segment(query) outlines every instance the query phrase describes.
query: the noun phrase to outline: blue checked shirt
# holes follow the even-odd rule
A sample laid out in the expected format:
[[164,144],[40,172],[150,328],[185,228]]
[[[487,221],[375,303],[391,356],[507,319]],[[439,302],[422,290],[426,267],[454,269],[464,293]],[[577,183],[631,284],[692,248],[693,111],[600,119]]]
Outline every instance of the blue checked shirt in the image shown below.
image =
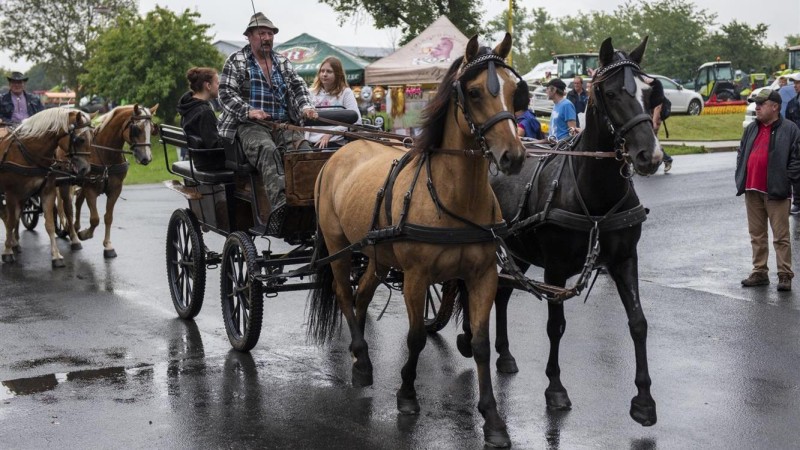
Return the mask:
[[[249,65],[248,61],[254,56],[249,44],[240,50],[230,55],[226,61],[220,79],[220,87],[219,98],[223,110],[218,126],[220,136],[233,141],[239,124],[247,120],[248,112],[253,108],[249,100],[252,96],[253,86],[259,82],[251,80]],[[276,73],[282,78],[284,89],[283,100],[280,104],[285,108],[289,120],[294,123],[301,123],[303,109],[313,108],[313,102],[305,82],[296,72],[287,58],[279,54],[272,52],[273,66],[279,69],[273,73],[273,80]],[[249,83],[251,92],[250,97],[245,97],[244,86]],[[262,75],[262,83],[266,82]],[[271,111],[265,111],[272,115]]]
[[253,55],[248,57],[248,67],[250,78],[250,99],[249,103],[252,108],[262,110],[266,112],[270,115],[271,120],[278,121],[286,121],[289,119],[287,110],[285,106],[286,85],[278,67],[278,62],[273,53],[272,56],[273,69],[270,75],[271,81],[271,85],[267,81],[263,72]]

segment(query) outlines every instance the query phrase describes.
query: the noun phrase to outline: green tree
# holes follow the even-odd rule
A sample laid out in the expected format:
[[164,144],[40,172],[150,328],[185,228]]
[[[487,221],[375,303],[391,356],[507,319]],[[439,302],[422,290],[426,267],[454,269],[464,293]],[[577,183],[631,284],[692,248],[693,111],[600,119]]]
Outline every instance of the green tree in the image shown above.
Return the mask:
[[373,18],[375,25],[377,29],[399,27],[403,34],[400,44],[406,43],[415,37],[441,15],[446,15],[451,22],[467,36],[477,33],[479,29],[482,1],[469,0],[319,0],[319,2],[331,6],[337,14],[340,26],[347,19],[358,19],[360,15],[366,14]]
[[103,93],[114,99],[140,103],[149,106],[159,102],[158,116],[173,124],[179,98],[188,88],[185,76],[187,70],[194,66],[206,66],[221,69],[224,58],[211,43],[211,38],[207,33],[210,25],[197,23],[200,14],[187,9],[179,15],[167,9],[158,6],[143,18],[131,15],[118,18],[114,27],[109,28],[97,41],[94,55],[86,64],[87,73],[79,79],[93,92]]
[[[513,14],[513,28],[512,33],[513,43],[512,58],[513,66],[517,71],[523,74],[531,70],[539,61],[531,60],[529,50],[535,30],[533,24],[528,18],[530,14],[528,10],[524,7],[520,7],[514,1]],[[491,36],[508,30],[508,10],[506,10],[488,22],[484,29],[481,33],[486,36]]]
[[65,83],[74,89],[78,87],[78,76],[84,72],[84,64],[91,56],[91,43],[113,20],[115,16],[136,11],[136,0],[0,0],[0,27],[3,31],[0,35],[0,48],[9,50],[14,58],[25,58],[35,63],[46,63],[48,70],[63,76]]
[[31,67],[26,74],[29,79],[25,86],[29,91],[42,90],[49,90],[58,85],[62,84],[63,81],[56,70],[50,69],[46,63],[39,63]]

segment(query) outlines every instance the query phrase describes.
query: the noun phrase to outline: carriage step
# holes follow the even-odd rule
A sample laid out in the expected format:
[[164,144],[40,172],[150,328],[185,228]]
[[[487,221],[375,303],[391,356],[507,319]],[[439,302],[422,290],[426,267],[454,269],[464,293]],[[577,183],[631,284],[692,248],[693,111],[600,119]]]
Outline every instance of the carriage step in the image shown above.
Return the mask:
[[267,222],[267,234],[279,236],[282,230],[287,212],[287,207],[285,203],[276,209],[271,212],[269,218]]

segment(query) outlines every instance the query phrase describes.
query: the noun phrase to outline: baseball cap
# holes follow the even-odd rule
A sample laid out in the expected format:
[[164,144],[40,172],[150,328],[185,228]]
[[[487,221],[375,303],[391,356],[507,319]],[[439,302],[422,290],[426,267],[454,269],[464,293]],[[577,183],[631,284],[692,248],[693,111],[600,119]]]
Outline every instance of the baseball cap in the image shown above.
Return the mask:
[[799,72],[797,73],[796,73],[789,75],[789,79],[795,82],[800,82],[800,72]]
[[546,83],[549,88],[551,86],[563,91],[566,90],[566,84],[561,79],[555,78]]
[[779,93],[773,90],[769,89],[763,89],[755,96],[754,101],[757,104],[763,104],[765,101],[770,100],[780,105],[782,103],[782,99]]

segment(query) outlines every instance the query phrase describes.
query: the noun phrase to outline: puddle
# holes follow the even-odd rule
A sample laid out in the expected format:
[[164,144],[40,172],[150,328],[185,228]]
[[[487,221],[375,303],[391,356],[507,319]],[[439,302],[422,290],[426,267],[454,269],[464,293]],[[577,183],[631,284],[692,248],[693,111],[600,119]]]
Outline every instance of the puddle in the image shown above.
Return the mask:
[[0,381],[0,401],[16,397],[34,394],[53,390],[59,385],[74,382],[91,382],[106,381],[114,383],[125,382],[128,376],[134,376],[153,369],[153,365],[143,365],[131,368],[121,366],[97,369],[81,370],[63,373],[56,373],[27,378]]

